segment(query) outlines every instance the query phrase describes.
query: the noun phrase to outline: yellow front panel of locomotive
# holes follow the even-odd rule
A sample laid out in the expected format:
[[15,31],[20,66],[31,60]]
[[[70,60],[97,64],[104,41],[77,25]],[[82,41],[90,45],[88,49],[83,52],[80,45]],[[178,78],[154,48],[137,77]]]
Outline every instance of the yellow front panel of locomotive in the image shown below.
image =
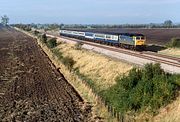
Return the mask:
[[136,40],[136,43],[134,44],[139,45],[145,45],[145,40]]

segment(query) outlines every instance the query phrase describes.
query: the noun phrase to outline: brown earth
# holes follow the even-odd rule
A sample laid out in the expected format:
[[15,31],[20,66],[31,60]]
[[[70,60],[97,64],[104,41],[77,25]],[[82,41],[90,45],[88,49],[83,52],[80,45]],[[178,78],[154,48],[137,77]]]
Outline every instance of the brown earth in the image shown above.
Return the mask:
[[[180,37],[180,29],[136,29],[138,28],[131,29],[133,28],[125,29],[120,28],[118,29],[119,28],[116,28],[112,29],[92,29],[88,31],[101,32],[105,32],[120,33],[139,33],[144,34],[147,38],[147,44],[153,44],[166,45],[169,41],[170,43],[171,38],[176,37]],[[77,29],[75,30],[79,30],[81,29]]]
[[90,121],[91,113],[91,107],[85,104],[83,100],[75,90],[66,80],[62,74],[57,70],[46,55],[37,44],[34,39],[22,33],[10,28],[6,28],[0,27],[0,121],[52,121],[73,122]]

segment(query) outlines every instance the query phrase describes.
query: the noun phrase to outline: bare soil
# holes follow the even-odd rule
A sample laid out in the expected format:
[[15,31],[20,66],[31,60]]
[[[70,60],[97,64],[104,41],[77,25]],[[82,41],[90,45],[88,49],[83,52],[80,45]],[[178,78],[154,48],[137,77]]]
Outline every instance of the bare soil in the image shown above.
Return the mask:
[[64,77],[55,67],[51,62],[45,53],[43,52],[34,39],[26,35],[11,28],[6,28],[0,27],[0,121],[52,121],[73,122],[90,121],[91,115],[91,106],[85,104],[83,100],[72,86],[68,83]]

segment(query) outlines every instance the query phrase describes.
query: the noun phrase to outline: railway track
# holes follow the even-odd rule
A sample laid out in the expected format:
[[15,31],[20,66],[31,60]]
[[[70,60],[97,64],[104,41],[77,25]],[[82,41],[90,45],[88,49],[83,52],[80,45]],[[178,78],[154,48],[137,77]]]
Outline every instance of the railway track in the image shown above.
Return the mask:
[[[125,54],[131,56],[137,57],[141,59],[145,59],[150,61],[154,63],[158,63],[170,66],[177,67],[179,70],[180,68],[180,58],[164,55],[152,52],[144,51],[143,52],[133,51],[125,49],[115,47],[106,45],[103,45],[101,44],[88,41],[81,40],[72,38],[59,36],[62,39],[78,42],[82,42],[81,43],[97,47],[109,50],[110,51],[112,51]],[[178,74],[180,71],[177,71]]]

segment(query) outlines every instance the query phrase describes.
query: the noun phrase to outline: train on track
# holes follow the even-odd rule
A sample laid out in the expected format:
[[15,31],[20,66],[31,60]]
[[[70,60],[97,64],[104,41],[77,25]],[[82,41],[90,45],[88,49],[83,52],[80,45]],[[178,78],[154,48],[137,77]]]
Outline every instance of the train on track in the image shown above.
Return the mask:
[[119,47],[135,50],[143,50],[145,47],[146,38],[143,34],[131,33],[109,33],[91,32],[87,31],[69,30],[60,30],[60,36],[62,36],[74,38],[78,39],[83,40],[89,41],[96,42],[104,44],[107,44]]

